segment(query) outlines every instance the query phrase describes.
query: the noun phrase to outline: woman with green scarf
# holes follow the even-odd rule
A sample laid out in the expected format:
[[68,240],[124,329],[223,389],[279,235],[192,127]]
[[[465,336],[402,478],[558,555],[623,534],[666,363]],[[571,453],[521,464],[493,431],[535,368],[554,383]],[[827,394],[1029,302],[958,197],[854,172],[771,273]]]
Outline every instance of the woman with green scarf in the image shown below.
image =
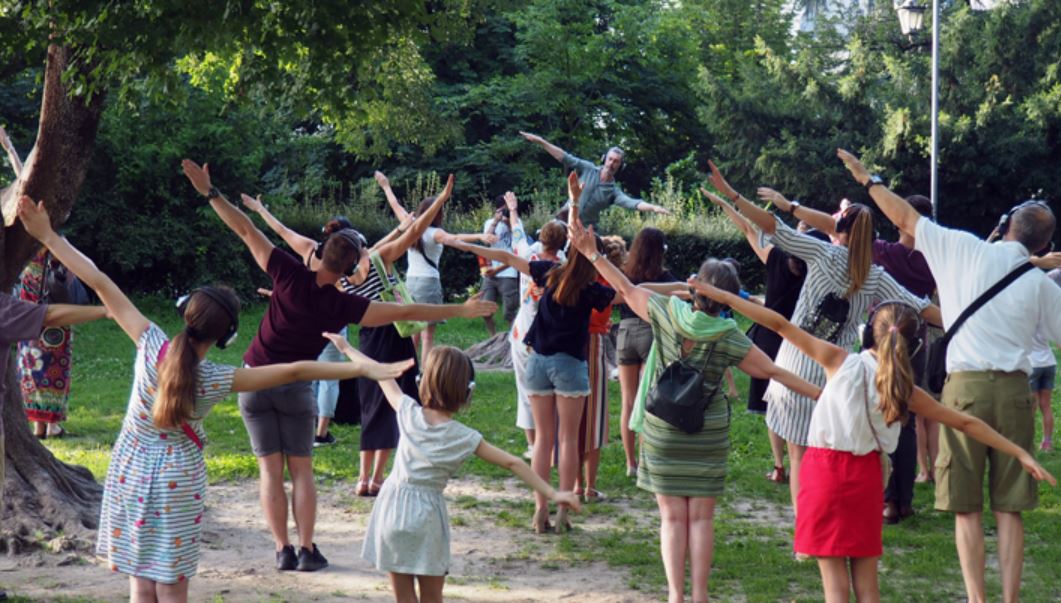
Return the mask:
[[[685,563],[690,558],[692,602],[705,602],[713,550],[713,518],[716,499],[723,491],[729,447],[730,408],[718,385],[726,368],[735,366],[755,378],[773,379],[801,394],[816,399],[821,389],[778,367],[742,333],[734,320],[718,317],[725,306],[697,294],[690,303],[633,285],[621,270],[597,253],[593,233],[576,220],[570,228],[571,245],[593,263],[599,273],[623,296],[628,307],[653,327],[653,343],[635,405],[634,415],[667,366],[680,359],[703,370],[703,394],[710,399],[704,411],[704,427],[696,433],[688,434],[650,413],[643,413],[642,440],[637,486],[655,494],[661,515],[661,551],[669,586],[669,603],[684,602]],[[696,279],[737,294],[741,284],[732,266],[711,257],[702,264]]]

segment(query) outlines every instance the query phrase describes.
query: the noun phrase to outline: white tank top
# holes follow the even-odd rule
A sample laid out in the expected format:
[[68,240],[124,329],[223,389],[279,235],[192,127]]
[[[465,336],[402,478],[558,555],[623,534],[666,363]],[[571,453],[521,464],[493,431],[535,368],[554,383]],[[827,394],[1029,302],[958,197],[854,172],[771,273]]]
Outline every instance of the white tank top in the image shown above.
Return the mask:
[[[878,407],[880,400],[874,382],[877,369],[877,361],[869,351],[849,354],[839,370],[826,384],[812,414],[807,443],[813,447],[844,451],[860,456],[881,448],[884,453],[894,452],[897,446],[901,426],[898,420],[888,427]],[[869,413],[867,418],[867,393]]]
[[407,254],[408,268],[406,277],[415,277],[440,278],[440,273],[437,267],[443,250],[443,245],[434,240],[434,235],[439,229],[435,227],[428,227],[421,237],[424,253],[420,253],[416,246],[410,247]]

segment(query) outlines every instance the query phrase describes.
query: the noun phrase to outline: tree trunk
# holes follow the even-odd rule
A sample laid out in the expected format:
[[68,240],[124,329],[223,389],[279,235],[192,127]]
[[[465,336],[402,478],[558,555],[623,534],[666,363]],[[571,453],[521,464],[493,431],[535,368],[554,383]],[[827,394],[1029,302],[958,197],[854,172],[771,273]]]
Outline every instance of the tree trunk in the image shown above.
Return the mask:
[[[90,98],[72,96],[63,81],[62,75],[72,63],[73,52],[70,48],[51,45],[48,50],[38,135],[17,181],[4,190],[0,199],[5,226],[0,231],[0,291],[10,291],[23,267],[39,246],[14,219],[17,200],[23,193],[36,200],[45,200],[55,227],[65,222],[82,186],[92,153],[104,103],[104,93],[98,92]],[[24,412],[12,358],[0,374],[6,381],[6,394],[0,404],[2,435],[5,439],[6,480],[0,507],[0,552],[18,552],[28,544],[60,532],[86,544],[93,539],[98,520],[101,489],[87,469],[61,463],[31,434]],[[69,82],[78,82],[92,67],[82,62],[74,66]]]

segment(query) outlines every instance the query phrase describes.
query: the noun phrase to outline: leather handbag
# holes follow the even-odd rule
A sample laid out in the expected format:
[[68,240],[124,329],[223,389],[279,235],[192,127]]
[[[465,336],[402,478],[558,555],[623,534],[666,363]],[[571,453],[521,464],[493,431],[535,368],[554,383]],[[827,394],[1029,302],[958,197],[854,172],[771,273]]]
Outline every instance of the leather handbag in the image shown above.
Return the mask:
[[689,365],[684,358],[680,358],[666,367],[648,394],[645,404],[645,410],[676,428],[688,434],[695,434],[702,430],[704,422],[704,411],[720,387],[717,383],[708,395],[704,396],[704,371],[717,342],[712,342],[704,360],[704,366],[699,368]]

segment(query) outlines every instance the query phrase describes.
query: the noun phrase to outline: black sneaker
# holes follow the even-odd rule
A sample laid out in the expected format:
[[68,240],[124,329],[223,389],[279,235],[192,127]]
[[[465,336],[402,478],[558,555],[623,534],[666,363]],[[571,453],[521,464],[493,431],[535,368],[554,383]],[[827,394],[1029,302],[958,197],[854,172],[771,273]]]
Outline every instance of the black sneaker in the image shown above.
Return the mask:
[[323,437],[314,435],[314,440],[313,447],[315,448],[330,445],[336,443],[336,438],[328,431]]
[[276,552],[276,566],[278,571],[288,571],[295,570],[298,562],[294,547],[291,545],[286,545],[281,550]]
[[312,551],[304,547],[301,547],[298,556],[297,571],[303,571],[310,572],[319,570],[328,567],[328,560],[321,554],[316,544],[314,542]]

